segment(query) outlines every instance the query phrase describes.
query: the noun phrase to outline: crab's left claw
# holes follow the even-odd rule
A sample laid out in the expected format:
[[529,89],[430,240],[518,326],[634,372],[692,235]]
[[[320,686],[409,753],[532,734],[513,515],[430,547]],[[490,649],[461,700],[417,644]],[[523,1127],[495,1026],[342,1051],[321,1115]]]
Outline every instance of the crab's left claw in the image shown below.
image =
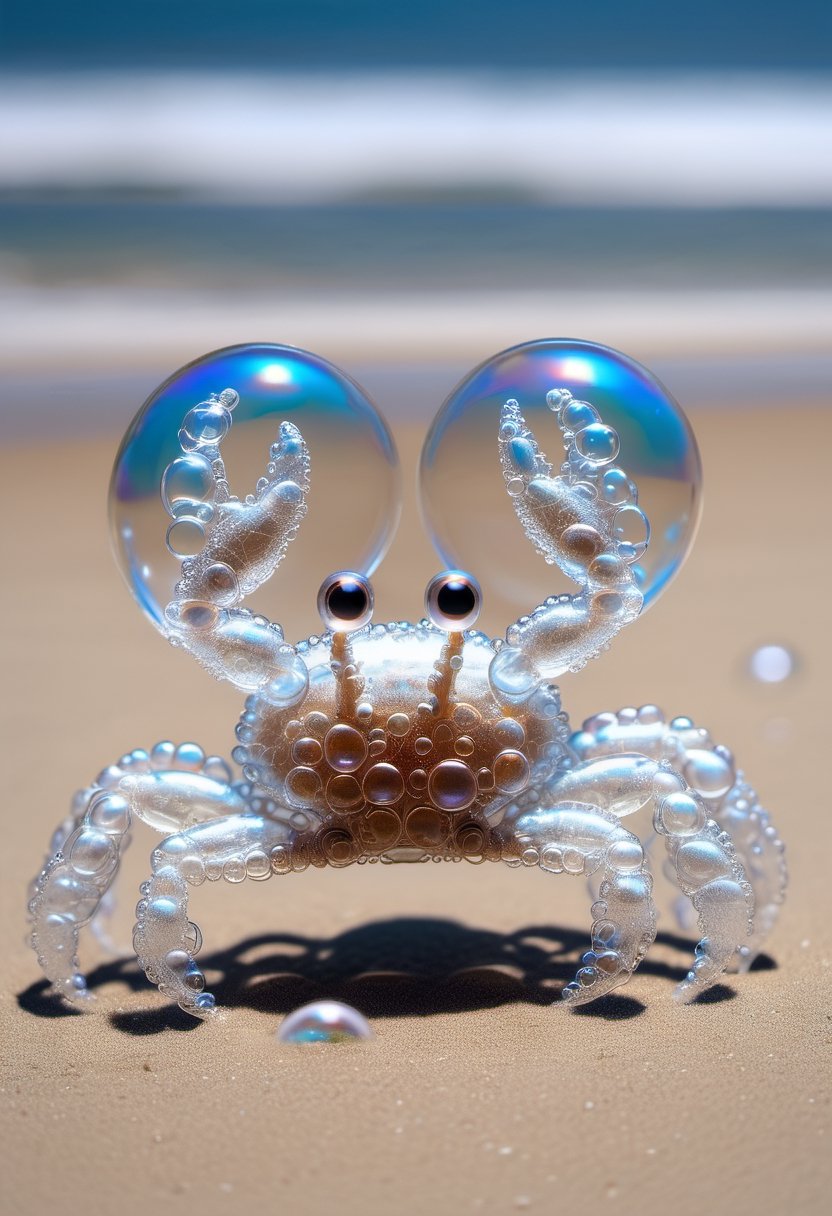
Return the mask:
[[212,470],[215,476],[214,515],[206,530],[205,543],[194,558],[183,563],[182,576],[175,590],[178,600],[200,599],[219,603],[226,607],[237,604],[273,575],[305,514],[310,464],[308,450],[299,429],[292,422],[282,421],[277,439],[271,447],[265,476],[260,478],[253,493],[242,499],[230,494],[218,446],[203,454],[212,458]]
[[[240,606],[243,600],[274,574],[305,515],[310,467],[309,452],[297,426],[284,420],[270,449],[265,475],[257,481],[254,491],[242,499],[231,494],[219,446],[230,428],[238,394],[229,388],[214,398],[195,407],[184,418],[179,436],[182,453],[162,475],[162,499],[173,520],[168,532],[168,549],[182,560],[181,574],[165,612],[165,628],[171,641],[190,652],[219,679],[227,679],[241,689],[255,691],[271,681],[279,704],[287,704],[304,696],[308,682],[306,667],[293,648],[285,644],[280,627]],[[194,503],[173,499],[168,486],[202,473],[212,481],[213,492],[207,500]],[[178,532],[185,529],[185,540],[196,534],[200,548],[190,556],[179,548]]]
[[505,644],[491,665],[492,686],[498,698],[512,701],[531,694],[543,679],[555,678],[567,670],[577,670],[607,645],[622,627],[637,616],[644,602],[631,565],[645,549],[649,538],[649,523],[639,507],[636,487],[619,467],[611,467],[619,446],[617,432],[602,423],[591,404],[574,401],[566,389],[553,389],[546,400],[557,417],[568,459],[555,476],[514,399],[504,403],[499,434],[500,457],[507,490],[526,534],[548,563],[555,564],[581,587],[578,593],[551,598],[509,628]]

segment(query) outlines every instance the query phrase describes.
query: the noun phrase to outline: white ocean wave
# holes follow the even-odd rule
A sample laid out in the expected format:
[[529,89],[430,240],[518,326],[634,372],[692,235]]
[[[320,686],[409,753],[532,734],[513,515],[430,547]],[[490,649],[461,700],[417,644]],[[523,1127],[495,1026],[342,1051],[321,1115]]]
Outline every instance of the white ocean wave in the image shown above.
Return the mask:
[[[829,351],[830,292],[826,289],[594,291],[515,290],[414,293],[406,289],[357,293],[345,287],[338,291],[206,291],[69,285],[0,288],[0,310],[5,318],[0,368],[3,374],[38,370],[182,363],[204,350],[258,339],[281,342],[321,352],[337,363],[478,360],[495,350],[547,335],[591,335],[595,340],[629,352],[649,364],[658,356],[701,358],[722,355],[811,355]],[[791,393],[791,384],[776,391]]]
[[219,72],[139,72],[17,75],[0,82],[0,189],[111,188],[175,190],[197,198],[295,203],[440,190],[508,190],[541,200],[574,204],[698,206],[822,206],[832,202],[832,159],[827,152],[832,119],[832,80],[775,74],[667,76],[572,74],[554,70],[550,75],[416,74],[271,74]]

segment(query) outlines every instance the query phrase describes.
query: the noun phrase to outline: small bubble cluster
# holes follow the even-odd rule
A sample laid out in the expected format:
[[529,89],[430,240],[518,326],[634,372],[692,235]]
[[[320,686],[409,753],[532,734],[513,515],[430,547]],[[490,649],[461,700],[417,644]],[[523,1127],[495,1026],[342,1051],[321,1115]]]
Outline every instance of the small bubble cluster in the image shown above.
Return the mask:
[[[232,423],[230,410],[237,404],[237,395],[230,389],[189,412],[179,436],[186,454],[170,464],[162,479],[163,499],[176,514],[168,539],[175,529],[186,528],[195,541],[187,553],[169,543],[170,553],[182,559],[181,574],[163,614],[169,641],[190,651],[215,677],[228,680],[241,689],[263,688],[265,696],[276,706],[294,705],[304,698],[308,684],[307,668],[293,648],[285,644],[281,629],[264,617],[235,605],[273,575],[306,514],[310,464],[307,447],[298,429],[286,420],[280,424],[278,440],[271,445],[267,476],[258,481],[256,491],[242,502],[231,495],[218,445]],[[175,497],[170,483],[180,481],[178,470],[187,465],[189,471],[198,459],[204,461],[211,503]],[[227,425],[213,425],[221,412],[227,413]],[[214,422],[204,429],[199,421],[207,413]]]
[[[581,569],[610,547],[606,538],[611,537],[621,561],[631,563],[644,554],[650,538],[650,527],[646,514],[638,507],[638,489],[624,470],[610,463],[620,448],[618,434],[611,428],[601,423],[596,408],[588,402],[574,400],[566,388],[547,393],[547,402],[557,418],[567,456],[557,475],[564,489],[590,505],[585,509],[592,522],[568,522],[568,511],[562,510],[566,526],[558,539],[560,547]],[[551,498],[552,508],[560,501],[557,489],[550,485],[553,471],[526,425],[517,401],[509,398],[504,408],[500,434],[503,471],[508,494],[516,500],[528,494],[530,484],[540,479],[538,493]],[[529,515],[521,516],[533,542],[550,563],[564,557],[553,552],[551,539],[536,520],[529,530]],[[590,433],[608,436],[608,455],[603,455],[597,446],[581,443],[582,437]],[[605,553],[609,562],[615,559],[614,551]],[[518,447],[523,450],[518,460]]]
[[[215,512],[216,475],[212,463],[219,460],[219,445],[231,427],[231,413],[240,400],[236,390],[227,388],[190,409],[184,419],[178,437],[183,454],[169,464],[162,475],[161,484],[162,501],[173,521],[167,530],[166,543],[171,555],[183,560],[196,556],[204,544],[206,525],[212,522]],[[234,572],[221,565],[213,574],[220,585]],[[226,479],[222,475],[220,483],[228,496]]]
[[[526,534],[548,563],[555,564],[581,587],[579,594],[551,597],[509,627],[505,646],[493,660],[489,677],[495,695],[515,702],[540,701],[542,683],[567,671],[576,671],[607,647],[621,628],[637,616],[644,602],[634,562],[645,552],[651,534],[647,518],[638,506],[638,491],[628,479],[627,499],[612,504],[603,493],[603,478],[623,472],[610,464],[619,447],[617,433],[602,423],[590,402],[575,400],[567,388],[556,388],[547,393],[547,403],[557,416],[568,458],[556,476],[542,452],[515,399],[509,398],[502,407],[499,437],[500,457],[507,491]],[[595,440],[577,448],[578,436],[595,435]]]

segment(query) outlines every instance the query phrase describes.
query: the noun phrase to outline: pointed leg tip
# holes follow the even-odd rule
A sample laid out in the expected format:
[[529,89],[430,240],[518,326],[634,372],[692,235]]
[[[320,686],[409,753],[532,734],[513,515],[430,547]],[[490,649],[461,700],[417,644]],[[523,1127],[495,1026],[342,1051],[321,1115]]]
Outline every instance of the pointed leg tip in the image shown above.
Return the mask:
[[686,977],[675,989],[673,994],[674,1000],[677,1004],[689,1005],[720,982],[725,974],[725,968],[721,966],[718,970],[711,972],[704,978],[697,975],[695,970],[689,971]]
[[748,946],[741,946],[738,951],[728,970],[737,974],[744,974],[748,972],[760,952],[759,946],[753,948]]
[[704,991],[704,987],[696,982],[691,973],[674,989],[673,998],[676,1003],[682,1005],[687,1005],[693,1002],[700,993]]
[[227,1021],[228,1016],[227,1011],[217,1006],[214,995],[209,992],[203,992],[194,1003],[180,1001],[179,1004],[183,1011],[203,1022],[221,1023]]
[[82,1012],[88,1012],[93,1008],[97,1001],[95,994],[90,991],[83,976],[77,975],[68,979],[52,984],[52,991],[63,999],[67,1005]]

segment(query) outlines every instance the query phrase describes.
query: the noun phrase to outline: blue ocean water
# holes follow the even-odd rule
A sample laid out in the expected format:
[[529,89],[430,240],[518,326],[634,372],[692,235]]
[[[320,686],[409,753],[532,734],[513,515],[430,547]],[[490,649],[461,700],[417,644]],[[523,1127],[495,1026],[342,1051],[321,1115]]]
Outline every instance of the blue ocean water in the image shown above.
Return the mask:
[[832,266],[832,161],[821,153],[832,122],[832,76],[758,72],[740,79],[730,74],[561,73],[555,80],[540,72],[283,73],[139,69],[116,72],[15,72],[0,80],[0,278],[27,281],[157,282],[315,284],[388,284],[558,288],[679,283],[754,287],[827,282]]
[[231,67],[246,63],[271,70],[383,68],[413,65],[455,67],[538,67],[553,73],[577,69],[710,68],[829,68],[832,64],[832,10],[826,0],[804,0],[792,5],[761,4],[758,0],[701,0],[697,5],[670,5],[664,0],[593,0],[593,4],[566,4],[551,0],[475,0],[420,0],[420,4],[392,4],[387,0],[251,0],[145,0],[140,4],[66,4],[64,0],[42,0],[36,5],[4,4],[0,18],[0,59],[18,66],[104,67],[203,64]]
[[[296,296],[336,334],[341,311],[356,293],[370,321],[390,315],[390,299],[406,299],[424,343],[442,327],[443,300],[466,291],[485,322],[537,292],[528,313],[533,332],[548,333],[551,310],[569,316],[569,292],[583,293],[583,315],[593,320],[591,301],[621,300],[647,343],[660,316],[662,349],[674,349],[667,300],[680,301],[679,353],[713,340],[713,292],[737,300],[721,345],[753,353],[752,363],[730,370],[737,400],[763,396],[771,373],[814,394],[829,365],[780,363],[805,350],[819,357],[819,320],[832,278],[832,160],[824,153],[832,123],[832,5],[813,0],[788,8],[746,0],[706,0],[694,7],[667,6],[666,0],[598,0],[584,7],[543,0],[423,0],[417,7],[380,0],[146,0],[140,5],[75,5],[45,0],[0,9],[0,293],[12,311],[15,337],[0,360],[13,426],[37,429],[50,401],[63,415],[63,381],[75,415],[103,422],[113,397],[132,397],[136,361],[166,370],[163,356],[180,325],[183,350],[225,329],[239,302],[281,308]],[[413,357],[408,334],[391,333],[378,345],[381,359]],[[436,385],[414,381],[407,409],[436,394],[447,376],[436,372]],[[741,309],[752,297],[766,324],[748,326]],[[195,302],[207,311],[195,334],[183,325]],[[459,329],[459,351],[472,345],[472,333]],[[773,361],[757,376],[759,350]],[[436,359],[456,359],[450,343]]]
[[215,288],[334,288],[356,290],[470,288],[484,291],[514,289],[642,289],[674,286],[744,288],[829,285],[832,281],[832,221],[826,208],[737,208],[573,207],[479,198],[372,201],[310,206],[195,202],[187,200],[59,193],[54,196],[0,195],[0,264],[17,279],[42,285],[64,283],[148,283]]

